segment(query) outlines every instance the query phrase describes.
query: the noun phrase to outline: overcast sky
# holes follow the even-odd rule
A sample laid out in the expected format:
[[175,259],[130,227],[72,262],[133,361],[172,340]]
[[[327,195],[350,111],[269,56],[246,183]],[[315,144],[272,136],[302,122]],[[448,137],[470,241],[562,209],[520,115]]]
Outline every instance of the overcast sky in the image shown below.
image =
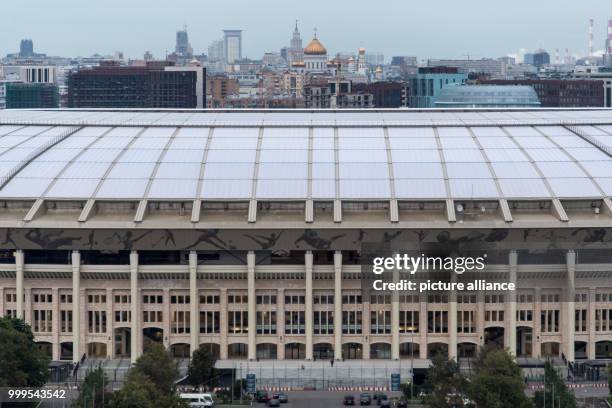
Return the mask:
[[352,51],[364,46],[369,52],[382,52],[387,60],[393,55],[415,55],[420,59],[444,57],[462,58],[469,53],[473,58],[494,57],[515,53],[522,47],[529,50],[541,47],[553,54],[556,48],[569,48],[571,53],[582,55],[586,52],[588,39],[587,30],[589,18],[595,18],[595,49],[603,49],[607,17],[612,18],[612,3],[608,0],[584,0],[571,2],[563,0],[390,0],[383,1],[361,0],[303,0],[299,2],[284,0],[58,0],[51,2],[47,0],[2,0],[0,4],[0,56],[17,51],[21,38],[33,38],[36,52],[65,56],[88,56],[94,53],[111,54],[115,51],[123,51],[126,56],[140,58],[147,49],[157,57],[164,57],[166,51],[173,51],[176,30],[187,24],[191,43],[196,53],[205,53],[210,42],[221,37],[223,28],[243,29],[243,55],[259,59],[265,51],[277,51],[283,46],[288,45],[295,19],[299,20],[304,46],[312,37],[314,26],[318,29],[319,37],[330,53]]

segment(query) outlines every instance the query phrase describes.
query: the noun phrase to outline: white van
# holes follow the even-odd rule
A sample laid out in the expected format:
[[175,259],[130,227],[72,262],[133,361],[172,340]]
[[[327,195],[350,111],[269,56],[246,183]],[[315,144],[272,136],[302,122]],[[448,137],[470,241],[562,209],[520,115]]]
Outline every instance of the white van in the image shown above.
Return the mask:
[[183,394],[180,394],[180,398],[186,400],[191,407],[197,408],[210,407],[214,407],[214,401],[210,393],[187,393]]

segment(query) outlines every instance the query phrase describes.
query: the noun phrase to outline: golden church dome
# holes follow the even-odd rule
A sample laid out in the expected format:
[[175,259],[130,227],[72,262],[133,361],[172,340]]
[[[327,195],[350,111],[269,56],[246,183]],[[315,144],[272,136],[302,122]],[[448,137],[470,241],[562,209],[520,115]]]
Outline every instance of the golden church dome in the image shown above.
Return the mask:
[[304,54],[307,55],[324,55],[328,54],[326,49],[316,37],[304,48]]

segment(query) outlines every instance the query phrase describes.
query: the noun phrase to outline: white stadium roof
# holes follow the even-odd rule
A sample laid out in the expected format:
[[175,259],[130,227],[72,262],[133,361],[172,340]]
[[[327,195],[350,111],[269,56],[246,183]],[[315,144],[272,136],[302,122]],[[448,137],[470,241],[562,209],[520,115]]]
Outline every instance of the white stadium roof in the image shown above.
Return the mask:
[[526,110],[411,111],[403,110],[317,111],[155,111],[71,110],[0,111],[0,199],[99,200],[148,200],[159,201],[202,200],[219,201],[256,199],[264,201],[319,200],[477,200],[600,199],[612,196],[612,110],[555,110]]

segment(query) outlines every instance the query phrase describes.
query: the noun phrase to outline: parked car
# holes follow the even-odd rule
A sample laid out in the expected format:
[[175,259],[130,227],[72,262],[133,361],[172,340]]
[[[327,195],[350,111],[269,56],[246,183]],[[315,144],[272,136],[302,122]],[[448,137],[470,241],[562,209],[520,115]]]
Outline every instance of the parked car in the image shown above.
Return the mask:
[[387,399],[382,399],[384,400],[379,400],[379,403],[380,407],[391,407],[391,404],[389,400]]
[[269,400],[267,404],[268,407],[280,407],[280,400],[277,398],[273,398]]
[[256,401],[259,402],[267,403],[268,402],[270,398],[267,392],[265,391],[257,391],[256,395],[255,396]]
[[353,406],[355,405],[355,401],[354,396],[350,395],[345,395],[343,399],[343,405],[348,406],[350,405]]
[[408,407],[407,402],[403,400],[399,400],[396,405],[396,408],[406,408]]
[[377,405],[382,406],[382,402],[387,401],[388,403],[388,396],[386,394],[382,393],[381,392],[378,396],[377,401]]
[[279,398],[280,403],[288,403],[288,397],[287,395],[283,393],[279,393],[278,396],[278,400]]
[[368,393],[364,393],[360,394],[360,404],[361,406],[368,405],[368,406],[371,405],[372,401],[372,396]]
[[190,407],[197,408],[209,408],[214,407],[214,402],[211,394],[207,393],[184,393],[180,394],[180,398],[184,400],[188,403]]

